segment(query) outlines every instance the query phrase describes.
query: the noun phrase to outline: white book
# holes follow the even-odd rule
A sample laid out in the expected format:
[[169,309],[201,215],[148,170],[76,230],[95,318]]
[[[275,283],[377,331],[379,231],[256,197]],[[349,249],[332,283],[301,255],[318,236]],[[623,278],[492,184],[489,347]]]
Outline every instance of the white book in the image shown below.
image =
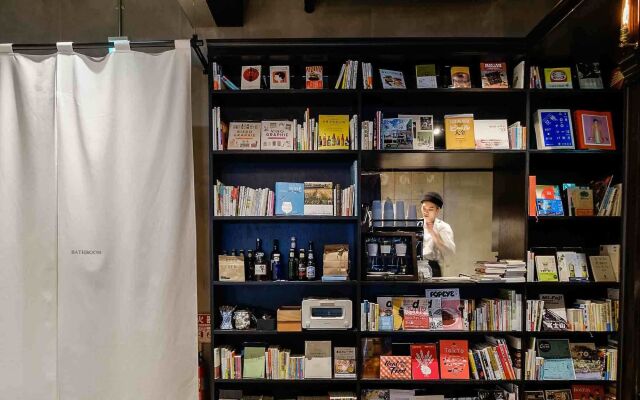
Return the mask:
[[544,301],[544,312],[542,318],[542,330],[559,331],[564,331],[568,330],[567,316],[565,307],[564,296],[561,294],[540,294],[539,299]]
[[331,341],[305,341],[304,377],[305,379],[314,378],[332,379],[332,346]]
[[270,66],[270,74],[269,78],[270,82],[270,89],[290,89],[290,76],[289,65],[285,66]]
[[525,61],[520,61],[522,62],[518,63],[514,69],[513,74],[513,83],[512,87],[516,89],[523,89],[524,87],[524,83]]
[[289,151],[293,150],[294,138],[294,125],[293,121],[283,120],[271,120],[269,121],[262,121],[261,126],[261,150],[268,150]]
[[610,257],[612,266],[616,281],[620,281],[620,245],[615,244],[613,245],[600,245],[600,255],[605,256],[603,255],[607,255]]
[[576,253],[569,251],[557,251],[557,258],[558,276],[560,282],[568,282],[575,279],[576,275],[577,265],[578,262]]
[[476,120],[474,122],[474,129],[475,145],[476,149],[510,149],[509,145],[508,124],[506,119],[490,120]]
[[260,89],[261,75],[261,65],[256,65],[254,66],[242,66],[241,77],[241,90],[245,90]]

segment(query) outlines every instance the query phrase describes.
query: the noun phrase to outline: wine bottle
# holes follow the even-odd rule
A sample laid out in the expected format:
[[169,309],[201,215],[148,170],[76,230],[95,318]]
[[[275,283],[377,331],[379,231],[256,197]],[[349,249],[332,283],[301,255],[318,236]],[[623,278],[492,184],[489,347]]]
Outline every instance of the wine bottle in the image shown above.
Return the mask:
[[296,280],[298,273],[298,261],[295,254],[296,250],[296,238],[291,236],[291,243],[289,252],[288,269],[288,280],[292,281]]
[[258,238],[256,241],[256,249],[254,253],[254,259],[255,257],[254,266],[254,280],[259,281],[264,281],[271,280],[271,271],[270,266],[267,262],[267,257],[262,247],[262,241]]
[[282,264],[282,259],[281,254],[279,250],[279,242],[276,238],[273,241],[273,250],[272,250],[270,262],[272,278],[275,281],[282,280],[286,280],[286,272]]
[[245,270],[246,280],[248,281],[255,280],[255,266],[254,259],[253,250],[249,249],[247,251],[247,255],[245,258]]
[[316,269],[314,255],[313,246],[313,242],[309,241],[307,256],[306,274],[307,280],[315,280],[316,278]]
[[302,281],[307,280],[307,265],[305,257],[305,251],[302,247],[299,252],[298,267],[298,279]]

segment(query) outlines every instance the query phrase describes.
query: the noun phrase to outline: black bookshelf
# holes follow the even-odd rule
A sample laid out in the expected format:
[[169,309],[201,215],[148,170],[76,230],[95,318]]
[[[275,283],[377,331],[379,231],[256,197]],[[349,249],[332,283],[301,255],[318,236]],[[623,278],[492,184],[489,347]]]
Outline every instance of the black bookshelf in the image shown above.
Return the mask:
[[[358,115],[359,121],[370,120],[378,109],[393,114],[434,114],[436,124],[440,124],[445,113],[472,113],[478,118],[507,118],[509,124],[519,120],[527,129],[528,150],[461,151],[445,150],[437,139],[435,151],[295,151],[277,152],[255,151],[210,151],[210,188],[218,178],[226,184],[273,188],[274,181],[330,181],[350,184],[350,168],[355,167],[359,179],[363,171],[427,170],[432,171],[491,171],[493,175],[493,199],[496,251],[503,258],[524,258],[529,248],[547,246],[593,248],[599,244],[620,243],[624,249],[624,219],[619,217],[529,217],[528,212],[529,175],[537,175],[539,184],[558,184],[574,181],[580,184],[614,173],[616,182],[624,182],[625,167],[624,95],[619,90],[480,89],[476,68],[479,62],[498,59],[507,61],[511,82],[511,69],[521,60],[527,60],[527,66],[536,64],[524,41],[513,39],[383,39],[209,40],[209,61],[221,64],[226,75],[238,85],[240,66],[261,64],[265,73],[270,65],[291,65],[291,90],[210,91],[211,107],[220,106],[225,120],[285,118],[300,118],[308,106],[314,115],[331,113]],[[433,385],[459,386],[463,389],[509,383],[518,385],[520,392],[537,388],[567,388],[572,384],[615,383],[608,381],[533,381],[522,379],[504,381],[462,380],[401,381],[361,378],[361,338],[389,337],[403,341],[457,338],[478,341],[487,336],[515,336],[522,339],[522,363],[529,338],[557,338],[604,342],[610,335],[620,339],[624,332],[431,331],[360,332],[360,303],[381,293],[418,294],[429,288],[458,287],[465,298],[487,296],[501,289],[515,290],[523,296],[523,328],[527,297],[536,298],[541,293],[564,293],[568,298],[603,297],[608,288],[622,288],[619,282],[452,282],[372,281],[364,279],[361,217],[306,216],[294,217],[215,217],[210,207],[211,267],[212,348],[225,343],[239,346],[244,342],[280,340],[299,349],[306,339],[327,338],[357,348],[358,379],[312,379],[308,380],[212,379],[212,399],[217,399],[218,389],[259,388],[268,393],[281,393],[284,385],[292,385],[286,393],[320,384],[323,390],[354,390],[358,396],[364,388],[424,388]],[[280,238],[280,250],[285,256],[288,243],[284,238],[287,230],[294,236],[315,241],[316,259],[320,255],[323,243],[349,243],[351,263],[350,281],[339,282],[217,282],[217,254],[234,243],[237,248],[254,248],[255,237],[262,237],[265,250],[270,250],[270,238]],[[306,296],[346,297],[352,300],[354,329],[344,331],[320,331],[284,332],[251,330],[239,331],[218,329],[218,306],[236,301],[272,309],[279,305],[297,305]],[[617,150],[536,150],[533,114],[539,108],[612,110]],[[413,65],[432,63],[470,65],[474,89],[416,89]],[[373,63],[374,90],[363,90],[360,74],[357,89],[333,89],[341,65],[347,58]],[[377,72],[378,68],[403,70],[408,90],[382,90]],[[325,90],[304,90],[304,65],[324,65]],[[619,347],[619,376],[625,349]],[[357,205],[360,203],[362,189],[358,181]],[[318,242],[314,237],[319,231],[326,235]]]

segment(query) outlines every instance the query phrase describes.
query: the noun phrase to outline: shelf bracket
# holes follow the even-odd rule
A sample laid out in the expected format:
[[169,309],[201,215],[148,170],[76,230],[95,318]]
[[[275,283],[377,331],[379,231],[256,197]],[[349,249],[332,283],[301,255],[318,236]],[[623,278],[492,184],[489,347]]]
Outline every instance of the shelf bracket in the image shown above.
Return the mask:
[[193,35],[190,42],[191,46],[201,63],[203,67],[203,74],[207,75],[209,70],[209,64],[200,47],[200,46],[203,42],[199,40],[197,35]]

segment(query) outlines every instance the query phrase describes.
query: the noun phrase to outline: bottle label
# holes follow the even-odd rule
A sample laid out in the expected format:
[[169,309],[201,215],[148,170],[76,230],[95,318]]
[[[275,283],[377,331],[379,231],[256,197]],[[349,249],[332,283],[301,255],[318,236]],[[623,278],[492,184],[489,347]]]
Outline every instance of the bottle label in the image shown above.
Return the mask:
[[255,264],[255,275],[266,275],[267,269],[267,268],[266,264]]
[[307,266],[306,272],[307,278],[311,280],[315,278],[315,266]]

